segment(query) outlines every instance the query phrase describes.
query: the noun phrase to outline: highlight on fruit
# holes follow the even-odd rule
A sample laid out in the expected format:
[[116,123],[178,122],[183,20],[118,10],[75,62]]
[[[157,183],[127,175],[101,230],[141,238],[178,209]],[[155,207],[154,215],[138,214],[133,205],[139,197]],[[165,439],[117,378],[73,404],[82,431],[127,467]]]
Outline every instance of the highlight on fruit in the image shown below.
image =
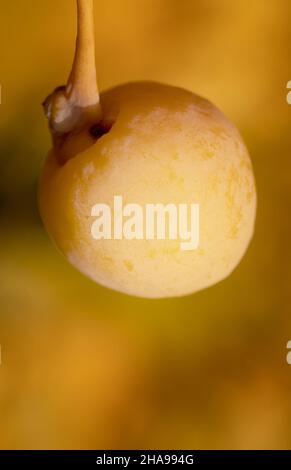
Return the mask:
[[[132,82],[120,85],[99,94],[95,60],[93,0],[77,0],[78,27],[74,62],[67,84],[56,88],[43,103],[52,138],[52,145],[45,162],[39,185],[39,208],[45,227],[59,249],[77,269],[101,285],[129,295],[150,298],[176,297],[194,293],[226,278],[241,261],[253,236],[256,211],[256,189],[250,157],[238,130],[211,102],[189,91],[176,87],[153,82]],[[161,218],[150,220],[151,236],[147,238],[146,207],[164,208]],[[193,240],[196,249],[181,250],[181,244]],[[116,210],[116,195],[127,209]],[[198,205],[200,213],[183,210]],[[111,236],[118,226],[119,237]],[[186,239],[185,232],[191,233]]]

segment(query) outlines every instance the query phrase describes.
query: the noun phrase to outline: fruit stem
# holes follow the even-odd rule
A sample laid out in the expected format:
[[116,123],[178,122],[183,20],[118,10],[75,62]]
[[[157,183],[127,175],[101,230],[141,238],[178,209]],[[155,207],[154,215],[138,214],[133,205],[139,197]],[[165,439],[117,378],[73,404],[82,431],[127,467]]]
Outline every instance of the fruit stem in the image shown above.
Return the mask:
[[93,0],[77,0],[77,15],[78,23],[75,56],[72,69],[66,86],[57,88],[46,100],[44,103],[45,112],[49,120],[50,126],[53,133],[60,134],[66,133],[77,130],[90,123],[95,123],[101,120],[101,110],[99,94],[97,83],[95,55],[95,38],[94,25]]
[[93,106],[100,107],[99,102],[99,96],[96,73],[95,52],[95,38],[94,25],[93,4],[93,0],[77,0],[77,8],[78,26],[75,56],[73,66],[66,89],[67,93],[73,97],[75,104],[81,107]]

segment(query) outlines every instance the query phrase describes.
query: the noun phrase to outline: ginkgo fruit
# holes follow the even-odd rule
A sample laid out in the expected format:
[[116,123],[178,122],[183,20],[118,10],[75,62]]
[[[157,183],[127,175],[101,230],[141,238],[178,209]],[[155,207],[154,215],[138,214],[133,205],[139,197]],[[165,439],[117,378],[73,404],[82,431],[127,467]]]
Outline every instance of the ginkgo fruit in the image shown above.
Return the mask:
[[[93,12],[93,0],[78,0],[78,28],[75,59],[67,85],[56,89],[43,103],[52,135],[53,147],[47,157],[39,187],[39,207],[45,226],[58,247],[75,267],[99,284],[121,292],[141,297],[156,298],[186,295],[210,286],[227,277],[241,260],[253,235],[256,210],[256,191],[251,161],[243,141],[235,126],[209,101],[181,88],[152,82],[138,82],[121,85],[99,94],[96,77]],[[124,216],[124,224],[137,215],[129,212],[114,214],[114,202],[120,196],[125,205],[141,207],[144,212],[148,205],[163,208],[164,237],[146,237],[146,227],[135,227],[138,219],[130,220],[132,236],[125,236],[120,218]],[[194,249],[183,250],[180,245],[185,241],[178,229],[182,219],[178,209],[176,214],[173,210],[183,206],[199,206],[199,219],[195,218],[199,231],[199,240]],[[97,204],[112,209],[109,222],[106,218],[100,226],[100,236],[92,236],[92,226],[100,214],[94,211]],[[173,219],[177,224],[176,237],[169,235]],[[113,224],[112,232],[102,232],[102,225]],[[112,236],[118,222],[119,236]],[[186,217],[191,227],[190,211]]]

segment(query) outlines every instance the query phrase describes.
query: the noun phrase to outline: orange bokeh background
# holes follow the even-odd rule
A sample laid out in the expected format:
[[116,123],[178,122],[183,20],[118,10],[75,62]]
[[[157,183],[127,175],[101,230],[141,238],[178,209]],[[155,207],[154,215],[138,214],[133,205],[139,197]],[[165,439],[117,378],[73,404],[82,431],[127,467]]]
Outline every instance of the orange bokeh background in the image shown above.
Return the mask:
[[104,89],[121,82],[143,79],[155,80],[187,88],[208,98],[221,108],[239,128],[251,153],[258,189],[258,211],[255,237],[241,264],[227,280],[200,293],[180,299],[144,300],[119,294],[98,286],[78,273],[54,248],[44,230],[37,211],[36,198],[37,178],[51,142],[40,104],[48,93],[67,80],[73,56],[76,24],[74,0],[12,0],[2,0],[0,24],[0,79],[2,94],[0,110],[0,203],[1,219],[0,242],[0,338],[2,358],[0,369],[0,449],[54,449],[235,448],[290,448],[291,388],[291,369],[286,360],[286,345],[291,336],[291,286],[290,251],[291,229],[291,107],[286,104],[286,84],[291,78],[291,4],[289,0],[138,0],[95,1],[96,51],[100,89]]

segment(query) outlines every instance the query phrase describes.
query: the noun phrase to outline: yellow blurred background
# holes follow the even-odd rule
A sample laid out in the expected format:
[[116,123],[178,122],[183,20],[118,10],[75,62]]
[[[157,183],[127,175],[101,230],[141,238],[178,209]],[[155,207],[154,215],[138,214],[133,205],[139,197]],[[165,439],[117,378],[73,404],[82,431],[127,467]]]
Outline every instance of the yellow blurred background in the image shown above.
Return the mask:
[[241,264],[227,280],[198,294],[179,299],[143,300],[112,292],[96,285],[71,267],[51,243],[40,221],[36,204],[37,178],[51,142],[40,103],[53,89],[66,81],[73,57],[76,25],[74,0],[1,0],[0,35],[0,81],[2,89],[2,103],[0,107],[0,336],[2,359],[0,370],[0,449],[127,449],[164,448],[217,449],[291,448],[291,369],[286,360],[286,343],[291,337],[291,271],[290,267],[291,219],[291,107],[286,104],[286,84],[291,78],[291,2],[287,0],[131,0],[95,1],[97,60],[100,89],[104,89],[121,82],[142,79],[155,80],[187,88],[208,98],[223,110],[240,129],[252,156],[258,191],[258,213],[255,237]]

